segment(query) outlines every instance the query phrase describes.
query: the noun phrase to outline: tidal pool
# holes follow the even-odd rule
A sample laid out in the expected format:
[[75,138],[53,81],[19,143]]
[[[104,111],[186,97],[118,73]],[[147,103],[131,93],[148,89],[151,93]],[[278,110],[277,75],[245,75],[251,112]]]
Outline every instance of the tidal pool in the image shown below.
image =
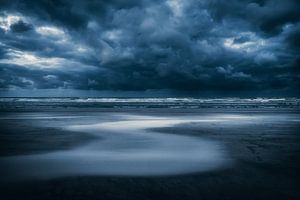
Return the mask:
[[[215,170],[228,166],[231,161],[223,145],[218,142],[180,134],[167,134],[155,131],[155,128],[171,127],[184,124],[195,123],[216,123],[237,120],[237,116],[169,116],[165,117],[149,116],[126,114],[106,114],[110,121],[93,120],[91,121],[85,118],[77,118],[73,116],[46,116],[57,121],[48,124],[48,126],[56,126],[65,130],[84,132],[88,134],[92,134],[99,137],[86,145],[77,147],[70,150],[58,151],[40,154],[4,157],[0,158],[0,167],[7,171],[4,175],[3,180],[48,179],[67,176],[95,175],[110,176],[153,176],[174,175]],[[239,120],[248,120],[241,116]],[[63,124],[66,119],[70,119],[67,123]],[[45,116],[40,118],[45,120]]]

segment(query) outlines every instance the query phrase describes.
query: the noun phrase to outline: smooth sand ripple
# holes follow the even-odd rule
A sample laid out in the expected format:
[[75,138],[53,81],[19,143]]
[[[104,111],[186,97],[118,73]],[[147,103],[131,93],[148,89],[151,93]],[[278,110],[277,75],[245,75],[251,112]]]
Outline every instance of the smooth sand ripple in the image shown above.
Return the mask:
[[33,155],[5,157],[0,159],[0,165],[1,169],[8,169],[2,180],[7,180],[46,179],[66,176],[83,175],[108,175],[141,176],[170,175],[174,175],[197,172],[201,172],[218,169],[228,165],[230,160],[221,144],[216,142],[183,135],[166,134],[155,132],[153,128],[171,127],[179,124],[188,123],[205,123],[225,121],[229,119],[223,117],[215,118],[187,117],[183,116],[179,117],[154,117],[135,115],[123,115],[112,122],[101,122],[92,124],[66,125],[64,129],[83,132],[100,136],[98,139],[84,146],[69,150]]

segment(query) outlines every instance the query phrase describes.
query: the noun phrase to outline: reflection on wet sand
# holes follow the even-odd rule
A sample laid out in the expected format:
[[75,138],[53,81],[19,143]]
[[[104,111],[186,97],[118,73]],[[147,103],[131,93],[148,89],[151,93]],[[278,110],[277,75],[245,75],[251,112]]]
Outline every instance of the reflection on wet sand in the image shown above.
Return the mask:
[[80,175],[113,175],[136,176],[173,175],[188,173],[208,171],[224,167],[228,165],[230,160],[221,144],[216,142],[182,135],[174,135],[159,133],[152,130],[154,128],[171,127],[179,124],[196,123],[221,122],[231,120],[236,120],[236,116],[203,117],[199,116],[163,117],[155,117],[136,115],[125,115],[117,116],[111,114],[110,118],[115,120],[108,122],[101,122],[90,124],[84,120],[80,123],[76,121],[79,125],[65,125],[64,128],[71,131],[78,131],[96,135],[100,137],[87,145],[70,150],[32,155],[20,156],[16,156],[1,158],[0,163],[1,168],[8,170],[3,180],[47,179],[65,176]]

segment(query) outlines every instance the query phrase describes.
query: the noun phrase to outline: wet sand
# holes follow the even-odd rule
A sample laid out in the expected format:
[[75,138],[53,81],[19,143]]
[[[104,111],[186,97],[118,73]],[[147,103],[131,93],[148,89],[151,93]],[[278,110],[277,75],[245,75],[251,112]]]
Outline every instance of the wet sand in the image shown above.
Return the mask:
[[[206,168],[206,170],[185,170],[179,173],[148,174],[143,171],[144,177],[137,174],[121,174],[116,173],[104,174],[92,173],[88,174],[76,173],[42,179],[37,178],[1,184],[1,196],[5,199],[139,199],[299,199],[300,195],[300,157],[299,114],[290,110],[277,112],[276,111],[243,110],[243,112],[235,111],[210,112],[187,110],[168,111],[160,112],[150,109],[131,112],[118,110],[118,116],[120,113],[132,116],[148,116],[160,120],[161,116],[165,119],[180,120],[175,123],[164,123],[159,126],[150,125],[143,128],[149,134],[157,134],[171,138],[187,139],[200,142],[200,148],[195,152],[190,152],[192,160],[185,162],[189,167],[191,163],[201,167],[201,155],[197,157],[203,147],[207,149],[201,142],[208,141],[219,147],[215,150],[223,152],[221,157],[228,161],[215,168]],[[73,112],[68,113],[52,112],[45,113],[35,112],[26,113],[13,112],[1,114],[2,129],[10,130],[3,133],[6,142],[1,147],[1,160],[11,157],[39,155],[41,158],[46,152],[50,154],[86,147],[94,142],[103,140],[103,145],[97,151],[105,151],[105,135],[95,135],[89,131],[75,129],[79,122],[82,126],[98,124],[101,120],[102,130],[116,120],[110,115],[116,112]],[[35,129],[35,134],[25,140],[14,138],[23,137],[22,132],[32,133]],[[141,145],[135,144],[135,150],[148,147],[142,143]],[[121,131],[132,131],[132,129],[122,127]],[[212,156],[211,160],[215,161],[216,157]],[[69,128],[61,128],[67,124]],[[189,149],[189,145],[181,150]],[[117,147],[123,146],[121,142]],[[166,168],[172,169],[172,165]],[[59,167],[54,164],[53,168]],[[67,146],[65,142],[70,142]],[[108,143],[109,148],[112,143]],[[29,143],[34,145],[23,144]],[[48,133],[46,137],[44,133]]]

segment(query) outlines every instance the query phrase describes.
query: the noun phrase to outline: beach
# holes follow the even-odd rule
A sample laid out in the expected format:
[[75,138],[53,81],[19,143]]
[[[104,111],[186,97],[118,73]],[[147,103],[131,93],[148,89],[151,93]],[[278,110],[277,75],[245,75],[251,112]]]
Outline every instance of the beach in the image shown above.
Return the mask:
[[176,108],[172,107],[156,108],[143,107],[99,108],[92,110],[84,108],[64,107],[58,106],[53,110],[39,107],[27,109],[11,108],[2,111],[0,116],[1,128],[1,152],[0,156],[1,182],[1,198],[6,199],[167,199],[298,199],[300,195],[300,163],[299,110],[288,107],[275,109],[246,107],[240,108]]

